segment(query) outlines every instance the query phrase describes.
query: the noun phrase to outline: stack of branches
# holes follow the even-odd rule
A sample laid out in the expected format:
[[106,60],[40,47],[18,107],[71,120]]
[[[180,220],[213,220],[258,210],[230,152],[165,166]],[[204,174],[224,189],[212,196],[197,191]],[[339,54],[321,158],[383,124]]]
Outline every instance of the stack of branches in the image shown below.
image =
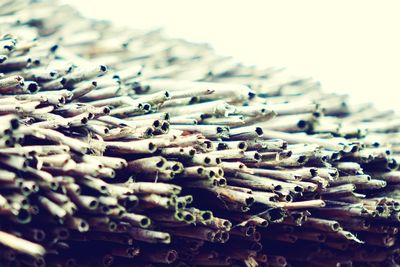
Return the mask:
[[260,69],[239,64],[233,58],[217,56],[207,45],[165,38],[159,30],[146,32],[116,27],[107,22],[85,19],[71,8],[48,1],[3,0],[0,7],[0,266],[163,266],[169,264],[177,266],[396,266],[400,263],[397,239],[400,216],[398,157],[400,153],[400,119],[390,111],[382,112],[369,105],[350,105],[346,96],[323,93],[314,79],[295,77],[278,68]]

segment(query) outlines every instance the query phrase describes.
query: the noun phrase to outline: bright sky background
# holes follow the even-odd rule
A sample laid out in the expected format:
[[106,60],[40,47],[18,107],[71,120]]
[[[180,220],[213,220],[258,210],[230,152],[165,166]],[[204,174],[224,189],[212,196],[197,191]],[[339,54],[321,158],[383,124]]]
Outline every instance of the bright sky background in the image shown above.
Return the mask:
[[355,99],[363,101],[373,101],[381,108],[398,108],[400,77],[400,1],[396,0],[350,0],[325,1],[321,0],[282,0],[278,1],[256,0],[239,1],[231,0],[204,0],[200,1],[182,0],[165,1],[161,0],[69,0],[68,2],[79,8],[85,16],[111,20],[118,24],[128,25],[134,28],[147,29],[162,27],[169,36],[186,38],[193,41],[208,42],[221,54],[234,56],[245,63],[263,66],[286,66],[294,74],[310,76],[320,80],[325,90],[350,94]]

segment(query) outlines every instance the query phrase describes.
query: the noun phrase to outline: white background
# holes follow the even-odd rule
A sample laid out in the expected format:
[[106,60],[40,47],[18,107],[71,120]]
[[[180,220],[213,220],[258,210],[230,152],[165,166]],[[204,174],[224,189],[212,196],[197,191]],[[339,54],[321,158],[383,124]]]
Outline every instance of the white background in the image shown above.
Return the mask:
[[294,1],[285,0],[267,1],[204,0],[200,1],[178,0],[167,1],[143,0],[70,0],[65,2],[75,5],[86,16],[110,20],[118,24],[128,25],[134,28],[147,29],[162,27],[169,36],[186,38],[193,41],[208,42],[221,54],[234,56],[245,63],[263,66],[286,66],[292,73],[310,76],[320,80],[325,90],[350,94],[354,100],[373,101],[381,108],[391,108],[398,109],[398,91],[400,87],[399,71],[400,63],[400,40],[399,36],[400,16],[400,1],[337,0],[333,1],[314,0]]

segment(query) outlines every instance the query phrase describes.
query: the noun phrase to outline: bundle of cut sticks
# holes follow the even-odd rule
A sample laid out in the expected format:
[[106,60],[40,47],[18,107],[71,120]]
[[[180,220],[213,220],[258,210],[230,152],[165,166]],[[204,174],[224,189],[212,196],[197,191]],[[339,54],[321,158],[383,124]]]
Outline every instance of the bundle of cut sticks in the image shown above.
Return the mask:
[[240,64],[232,58],[217,56],[208,45],[191,43],[178,39],[165,38],[159,30],[141,31],[117,27],[108,22],[92,20],[82,17],[73,8],[50,1],[2,0],[0,7],[0,266],[70,267],[79,266],[266,266],[274,267],[295,266],[329,267],[338,266],[400,266],[399,245],[397,241],[400,218],[400,173],[397,169],[400,158],[400,118],[390,111],[379,111],[369,104],[350,105],[346,96],[322,92],[318,82],[310,78],[295,77],[278,68],[261,69]]

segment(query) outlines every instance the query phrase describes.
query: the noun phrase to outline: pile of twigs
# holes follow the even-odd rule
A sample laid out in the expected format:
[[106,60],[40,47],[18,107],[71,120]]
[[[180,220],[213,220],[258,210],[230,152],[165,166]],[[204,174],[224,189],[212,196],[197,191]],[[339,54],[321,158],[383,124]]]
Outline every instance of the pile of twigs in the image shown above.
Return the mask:
[[349,105],[345,96],[323,93],[318,82],[308,78],[292,77],[279,68],[263,70],[238,64],[231,58],[218,56],[207,46],[164,37],[159,31],[143,32],[114,26],[106,22],[83,18],[68,6],[60,6],[49,1],[3,0],[0,6],[0,266],[146,266],[170,264],[177,266],[396,266],[400,263],[397,239],[400,216],[398,156],[400,152],[400,119],[391,112],[381,112],[368,105]]

